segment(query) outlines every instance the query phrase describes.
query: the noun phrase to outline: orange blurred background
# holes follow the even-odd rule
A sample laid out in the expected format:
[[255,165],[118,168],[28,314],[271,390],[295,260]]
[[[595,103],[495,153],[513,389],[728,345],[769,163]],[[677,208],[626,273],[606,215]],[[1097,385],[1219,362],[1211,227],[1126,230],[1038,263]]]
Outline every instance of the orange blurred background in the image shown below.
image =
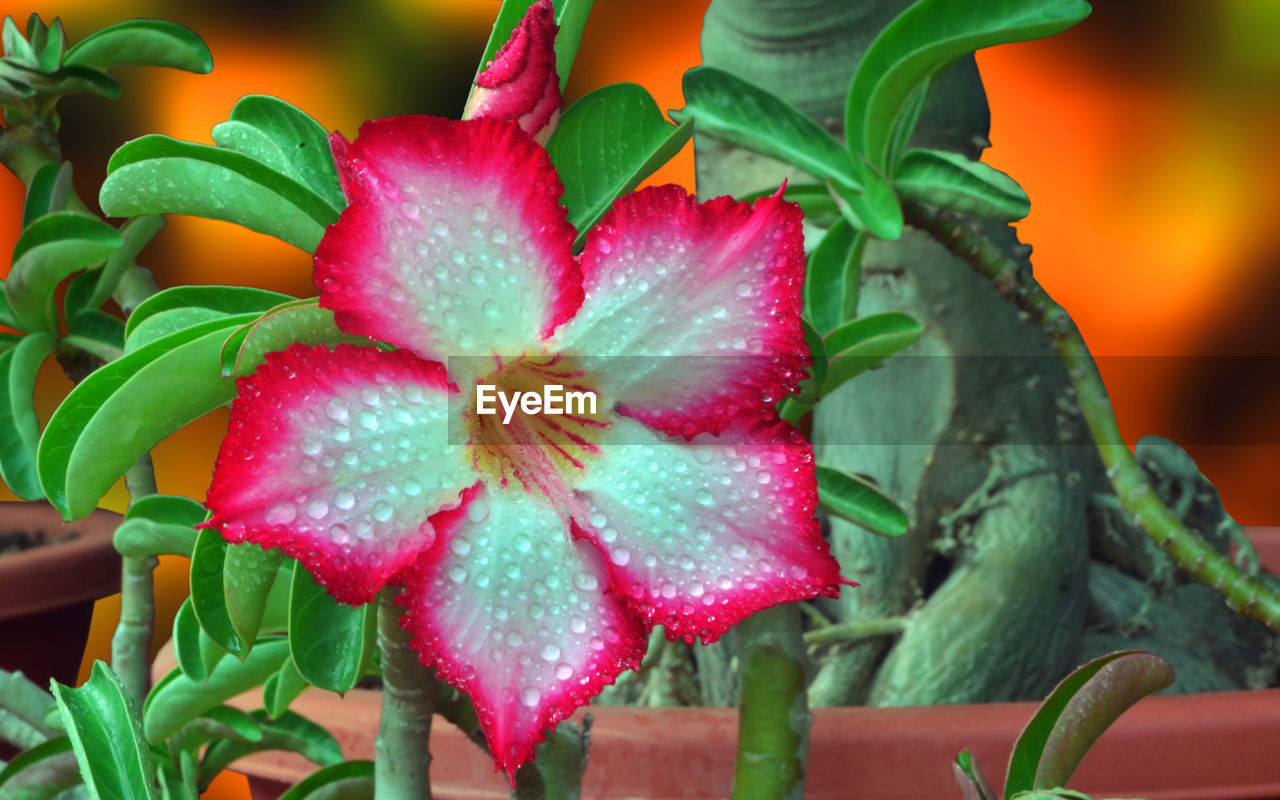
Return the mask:
[[[1280,373],[1265,366],[1280,355],[1280,180],[1280,93],[1280,4],[1261,0],[1098,0],[1093,17],[1056,39],[988,50],[978,55],[992,110],[991,148],[984,159],[1017,178],[1033,200],[1032,213],[1019,227],[1042,285],[1071,312],[1099,360],[1127,442],[1153,432],[1183,443],[1222,492],[1227,509],[1243,524],[1280,524],[1274,467],[1280,459]],[[63,18],[72,42],[105,24],[137,16],[162,16],[193,27],[211,45],[216,69],[204,77],[166,70],[121,70],[121,99],[73,98],[62,104],[65,156],[74,163],[80,194],[92,205],[110,153],[127,139],[153,131],[202,142],[243,93],[276,94],[351,137],[363,119],[406,113],[459,114],[498,3],[494,0],[374,0],[356,5],[333,2],[227,3],[91,2],[74,1],[5,10],[22,22],[31,11]],[[649,87],[663,109],[681,107],[680,75],[700,61],[696,39],[707,0],[597,0],[567,99],[614,81],[633,81]],[[142,257],[162,286],[190,283],[243,283],[300,295],[313,294],[308,257],[292,247],[228,224],[175,216]],[[226,414],[219,411],[191,425],[155,450],[159,490],[203,499]],[[19,181],[0,174],[0,252],[8,252],[17,238],[23,194]],[[183,560],[167,559],[160,569],[158,596],[162,632],[187,590]],[[106,656],[119,600],[100,601],[85,661]],[[49,365],[41,377],[41,412],[46,419],[68,383]],[[692,185],[692,151],[688,148],[652,181]],[[127,499],[119,484],[102,505],[122,510]],[[240,788],[228,779],[213,795],[237,798]]]

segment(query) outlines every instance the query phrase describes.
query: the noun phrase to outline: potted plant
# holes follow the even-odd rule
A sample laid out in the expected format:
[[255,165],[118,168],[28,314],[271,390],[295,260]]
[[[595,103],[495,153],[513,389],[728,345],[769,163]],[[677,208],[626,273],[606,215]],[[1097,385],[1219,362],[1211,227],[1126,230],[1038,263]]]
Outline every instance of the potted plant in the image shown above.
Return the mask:
[[[1133,549],[1154,575],[1162,563],[1140,535],[1162,542],[1190,576],[1205,582],[1240,610],[1274,623],[1276,597],[1175,516],[1116,434],[1093,363],[1066,317],[961,210],[1001,220],[1024,214],[1026,196],[1006,177],[946,146],[949,127],[928,100],[932,81],[951,82],[963,97],[965,71],[942,74],[977,46],[1048,34],[1069,25],[1089,10],[1083,3],[975,6],[962,21],[944,3],[920,2],[884,27],[853,74],[846,145],[768,89],[706,65],[687,76],[681,126],[671,126],[638,87],[608,86],[560,113],[559,94],[586,18],[586,5],[508,2],[501,11],[463,121],[397,117],[368,124],[353,142],[324,128],[287,102],[250,95],[213,131],[217,147],[144,136],[113,156],[101,195],[113,215],[182,212],[235,221],[315,253],[320,303],[237,287],[179,287],[146,298],[125,323],[124,356],[84,378],[42,436],[37,464],[49,499],[70,517],[96,506],[102,491],[178,425],[236,397],[206,510],[199,503],[139,491],[116,541],[128,576],[146,577],[162,552],[192,557],[192,594],[173,625],[176,667],[148,689],[149,591],[128,590],[114,670],[99,666],[80,690],[55,686],[62,736],[52,738],[0,776],[0,787],[40,764],[72,782],[72,754],[87,786],[189,797],[225,766],[259,749],[294,749],[324,767],[293,789],[416,795],[427,788],[425,753],[434,708],[507,770],[518,795],[571,794],[582,777],[585,723],[553,727],[564,716],[633,665],[612,699],[661,701],[688,688],[688,666],[720,697],[741,696],[735,796],[780,796],[803,791],[809,696],[856,685],[869,660],[864,651],[826,659],[812,686],[806,680],[806,647],[877,647],[899,638],[865,692],[876,702],[911,702],[922,685],[943,699],[1032,695],[1067,672],[1082,611],[1083,509],[1048,497],[1085,483],[1092,462],[1075,448],[1076,473],[1058,471],[1034,435],[1018,428],[982,432],[976,477],[951,507],[900,496],[899,479],[837,462],[837,448],[868,445],[859,434],[826,425],[839,388],[890,356],[927,338],[930,328],[894,309],[856,316],[863,267],[889,256],[898,238],[922,246],[921,231],[953,253],[992,299],[1019,304],[1046,339],[1002,356],[995,379],[1044,369],[1044,380],[1073,386],[1083,419],[1052,417],[1054,441],[1091,438],[1115,485],[1120,520],[1137,523]],[[878,562],[885,570],[937,562],[945,577],[874,580],[900,600],[904,585],[924,591],[920,611],[872,620],[841,605],[772,603],[836,597],[841,582],[813,516],[819,498],[828,516],[898,537],[915,531]],[[721,199],[700,204],[671,188],[627,193],[697,126],[699,132],[803,166],[817,182],[775,180],[786,167],[742,170],[755,202]],[[383,681],[377,762],[344,761],[332,734],[289,708],[306,686],[349,692],[368,674]],[[599,409],[571,411],[555,424],[537,422],[553,377],[580,395],[605,396]],[[963,626],[940,640],[936,608],[994,601],[989,613],[963,615]],[[1032,615],[972,588],[1007,572]],[[833,525],[827,536],[848,562],[880,546]],[[1008,514],[1032,513],[1063,536],[1029,542]],[[1067,679],[1045,713],[1052,720],[1102,661]],[[190,44],[163,28],[141,40],[150,51],[180,51]],[[1008,790],[1054,791],[1066,775],[1012,779]],[[803,293],[800,209],[807,225],[828,228],[811,244]],[[787,422],[815,415],[816,470],[807,444]],[[969,762],[960,764],[969,796],[992,796]],[[424,437],[413,422],[456,423],[447,441]],[[709,336],[672,372],[664,351]],[[535,331],[545,352],[510,344],[511,331]],[[556,519],[573,521],[564,541],[538,538]],[[244,690],[263,706],[247,714],[225,703]],[[666,399],[645,392],[645,376],[661,375]],[[700,295],[678,280],[698,273],[710,286]],[[505,412],[485,408],[482,388],[495,389]],[[1129,685],[1128,700],[1157,687],[1159,680]],[[693,638],[733,642],[688,652]],[[622,361],[601,360],[592,349],[621,349]],[[796,19],[784,15],[771,22],[789,37]],[[716,155],[701,158],[713,193]],[[1111,720],[1084,715],[1093,737]],[[941,126],[936,146],[908,149]],[[748,529],[764,519],[773,535],[759,539]],[[679,529],[676,510],[705,523]],[[715,376],[720,391],[690,382]],[[916,680],[916,666],[944,668]]]

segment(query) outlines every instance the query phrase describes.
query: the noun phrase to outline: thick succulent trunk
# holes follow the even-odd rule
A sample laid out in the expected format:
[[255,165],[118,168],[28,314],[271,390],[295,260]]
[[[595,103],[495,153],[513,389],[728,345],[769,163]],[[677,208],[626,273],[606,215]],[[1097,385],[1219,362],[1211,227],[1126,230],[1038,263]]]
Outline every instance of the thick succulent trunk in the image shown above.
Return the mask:
[[[922,322],[926,331],[915,347],[825,398],[814,415],[813,437],[820,463],[871,476],[910,514],[912,532],[896,541],[880,538],[841,520],[830,520],[830,540],[847,576],[862,584],[822,608],[836,623],[907,615],[908,622],[897,642],[883,638],[821,652],[809,696],[814,705],[855,703],[900,704],[1031,698],[1044,694],[1070,667],[1082,633],[1087,595],[1086,498],[1098,486],[1097,458],[1075,413],[1066,375],[1039,329],[1027,323],[981,278],[922,233],[909,228],[897,242],[872,241],[864,260],[859,314],[903,310]],[[905,0],[714,0],[706,16],[702,41],[704,63],[733,72],[786,98],[839,136],[849,78],[873,35],[910,3]],[[979,155],[986,142],[988,111],[975,63],[967,58],[934,84],[912,144]],[[699,191],[703,197],[751,192],[777,185],[782,178],[813,180],[788,165],[703,137],[695,138]],[[1022,251],[1011,228],[994,225],[987,233],[1012,253]]]

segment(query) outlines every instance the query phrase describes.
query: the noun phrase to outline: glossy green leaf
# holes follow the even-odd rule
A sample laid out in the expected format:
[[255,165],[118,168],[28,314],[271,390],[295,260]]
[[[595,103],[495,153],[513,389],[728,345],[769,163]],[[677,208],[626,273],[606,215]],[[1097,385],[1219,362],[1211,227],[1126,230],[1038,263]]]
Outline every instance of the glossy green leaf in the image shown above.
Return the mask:
[[208,676],[208,670],[204,662],[201,651],[201,636],[203,632],[195,613],[191,597],[186,597],[174,618],[173,629],[173,649],[178,666],[183,674],[197,681],[204,681]]
[[890,176],[895,176],[902,156],[906,152],[919,120],[932,80],[927,77],[910,95],[902,112],[896,120],[889,146],[889,153],[887,163],[887,171]]
[[841,219],[830,228],[809,256],[804,287],[805,317],[812,321],[814,328],[821,332],[830,332],[855,314],[861,275],[861,262],[867,239],[866,234],[853,228],[847,220]]
[[587,230],[597,222],[616,198],[634,189],[642,181],[678,153],[692,134],[691,124],[687,120],[679,126],[673,126],[666,120],[648,91],[634,83],[618,83],[598,89],[581,98],[564,112],[554,133],[547,143],[547,150],[565,187],[562,203],[568,211],[568,219],[579,233],[575,247],[580,247]]
[[213,67],[212,57],[205,43],[191,30],[175,23],[153,19],[134,19],[104,28],[90,35],[68,50],[63,59],[63,64],[90,67],[104,70],[124,66],[162,66],[198,73],[208,73]]
[[276,578],[283,555],[278,549],[265,549],[255,543],[228,544],[222,572],[226,610],[235,631],[243,641],[252,642],[257,637],[270,591]]
[[82,783],[81,772],[68,736],[58,736],[21,752],[0,771],[0,798],[7,800],[46,800]]
[[52,416],[42,437],[37,457],[41,483],[48,498],[68,519],[84,516],[95,508],[98,500],[133,463],[156,444],[186,424],[230,400],[234,395],[234,382],[220,378],[217,356],[228,334],[254,317],[240,314],[189,328],[146,346],[96,370],[74,388]]
[[47,71],[55,70],[61,62],[64,53],[66,49],[66,36],[64,26],[59,18],[55,18],[50,25],[45,26],[37,14],[33,13],[28,20],[28,38],[37,54],[41,68]]
[[114,349],[123,350],[125,321],[97,309],[88,309],[79,312],[68,321],[68,330],[70,335],[94,340]]
[[23,230],[13,251],[13,266],[4,284],[9,306],[20,327],[28,331],[43,330],[53,333],[58,331],[58,317],[54,308],[54,290],[61,281],[77,271],[101,262],[123,243],[121,235],[115,228],[99,219],[75,212],[56,212],[40,217]]
[[0,42],[3,46],[4,54],[9,57],[35,66],[38,62],[35,52],[28,41],[22,34],[12,16],[6,16],[3,21],[2,34],[0,34]]
[[371,344],[368,339],[347,334],[337,328],[332,310],[320,308],[316,298],[289,301],[267,311],[259,318],[241,327],[228,338],[220,356],[221,370],[224,376],[242,376],[250,373],[260,364],[266,353],[284,349],[295,343],[310,345],[346,343],[365,345]]
[[125,520],[146,519],[154,522],[191,527],[205,520],[207,512],[203,505],[185,496],[162,494],[152,494],[133,500],[125,514]]
[[864,187],[863,191],[854,191],[835,182],[829,184],[831,195],[843,218],[857,229],[864,229],[881,239],[895,240],[901,236],[904,225],[903,213],[896,193],[886,179],[879,173],[860,161],[859,166]]
[[96,94],[113,100],[120,95],[120,84],[106,73],[98,69],[79,65],[68,65],[54,73],[55,85],[46,93],[60,95],[80,93]]
[[999,800],[977,761],[968,750],[963,750],[957,757],[953,764],[954,772],[964,800]]
[[[166,224],[164,218],[159,215],[143,215],[133,217],[125,222],[119,230],[124,240],[122,246],[111,254],[106,260],[101,269],[96,271],[92,291],[84,301],[84,308],[98,308],[113,295],[126,271],[136,264],[136,260],[142,250]],[[70,297],[66,305],[71,310]]]
[[1059,33],[1087,16],[1091,8],[1085,0],[970,0],[961,4],[950,0],[921,0],[905,10],[874,39],[856,69],[846,100],[846,139],[853,151],[865,154],[878,169],[886,169],[889,147],[897,119],[921,84],[969,52],[998,44],[1035,39]]
[[904,156],[894,183],[895,187],[904,198],[953,210],[965,214],[1008,222],[1024,218],[1030,212],[1030,201],[1020,186],[1008,175],[981,162],[973,161],[960,154],[943,151],[912,150]]
[[17,330],[19,330],[18,323],[11,310],[8,303],[7,293],[4,289],[4,281],[0,279],[0,325]]
[[258,640],[244,662],[234,658],[224,658],[210,671],[206,681],[196,681],[175,668],[153,688],[146,701],[143,714],[144,728],[148,741],[155,743],[163,742],[183,725],[212,708],[221,705],[237,695],[261,685],[269,676],[278,670],[288,654],[288,642],[281,638],[271,638]]
[[53,338],[46,333],[27,335],[12,348],[0,354],[0,473],[6,485],[18,496],[28,500],[38,500],[44,496],[40,486],[36,462],[36,456],[40,434],[38,418],[34,406],[35,383],[41,366],[54,351],[55,343]]
[[54,681],[52,688],[85,783],[92,796],[100,800],[159,800],[150,750],[144,738],[133,703],[120,680],[102,661],[96,661],[89,680],[79,688],[69,688]]
[[[194,756],[206,743],[226,741],[251,744],[263,742],[264,734],[262,728],[250,714],[227,705],[222,705],[207,710],[199,716],[183,725],[170,739],[170,749],[174,752],[185,752]],[[189,769],[195,770],[194,758]]]
[[165,311],[192,307],[210,309],[228,315],[252,313],[261,313],[278,305],[293,300],[289,295],[251,287],[210,285],[193,285],[168,288],[156,293],[138,305],[131,315],[126,328],[126,336],[131,336],[135,328],[152,316]]
[[266,713],[273,719],[281,716],[301,693],[311,685],[299,674],[290,657],[282,666],[279,672],[269,678],[263,688],[263,702]]
[[264,710],[255,710],[248,715],[260,726],[263,736],[259,742],[242,742],[226,741],[213,743],[206,753],[200,767],[201,781],[203,785],[237,760],[254,753],[270,750],[294,752],[321,766],[327,766],[342,763],[342,753],[339,744],[326,729],[294,712],[286,712],[277,719],[270,719]]
[[327,226],[336,221],[340,210],[304,184],[274,170],[254,158],[235,151],[150,134],[122,145],[111,157],[99,198],[104,212],[115,217],[155,213],[180,213],[233,222],[255,231],[279,238],[309,253],[314,251]]
[[305,569],[294,569],[290,606],[289,637],[292,659],[300,675],[310,684],[342,694],[355,687],[367,668],[375,645],[375,602],[356,607],[335,601],[323,587],[319,586]]
[[197,536],[193,526],[203,521],[207,515],[205,507],[189,498],[172,495],[156,494],[143,497],[131,503],[123,522],[114,535],[115,549],[123,555],[136,557],[172,554],[191,558]]
[[208,322],[229,317],[227,313],[204,307],[192,306],[188,307],[168,309],[151,314],[139,323],[130,326],[123,353],[132,353],[147,345],[171,335]]
[[730,73],[711,67],[695,67],[684,74],[683,85],[686,107],[670,114],[677,121],[692,117],[698,131],[790,163],[822,179],[832,179],[854,192],[861,188],[860,174],[863,170],[830,133],[783,99]]
[[1164,659],[1143,651],[1122,651],[1094,659],[1071,673],[1051,692],[1016,741],[1010,760],[1004,794],[1009,798],[1020,792],[1065,786],[1073,772],[1093,744],[1122,713],[1139,700],[1171,685],[1174,678],[1172,667]]
[[898,312],[888,312],[866,316],[843,324],[824,337],[829,356],[827,377],[820,395],[825,396],[855,376],[882,363],[888,357],[905,349],[914,343],[924,331],[921,325],[908,315]]
[[301,110],[278,98],[265,95],[248,95],[239,99],[232,109],[228,121],[213,127],[213,139],[221,147],[229,147],[251,156],[306,185],[334,208],[343,209],[346,205],[328,140],[328,131],[318,122]]
[[909,527],[909,521],[904,511],[872,482],[860,476],[819,465],[816,469],[820,505],[827,513],[853,522],[881,535],[893,537],[905,534]]
[[194,611],[202,629],[220,646],[229,652],[242,658],[248,653],[251,641],[241,637],[232,623],[227,608],[223,574],[227,553],[231,547],[217,530],[206,528],[199,531],[190,564],[190,594]]
[[282,795],[278,800],[371,800],[374,796],[374,763],[370,761],[349,761],[320,769],[295,785]]
[[40,167],[30,181],[24,201],[22,221],[22,229],[26,229],[35,220],[58,208],[55,204],[59,183],[59,177],[65,172],[69,177],[71,169],[71,162],[63,162],[62,166],[52,163],[47,163]]

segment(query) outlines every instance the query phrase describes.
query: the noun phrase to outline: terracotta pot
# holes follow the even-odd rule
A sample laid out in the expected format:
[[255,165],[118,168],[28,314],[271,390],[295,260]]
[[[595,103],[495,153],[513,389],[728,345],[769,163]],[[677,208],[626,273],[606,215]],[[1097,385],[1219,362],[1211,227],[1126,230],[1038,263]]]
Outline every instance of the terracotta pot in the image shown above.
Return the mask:
[[[1097,797],[1143,797],[1153,800],[1280,798],[1280,688],[1259,691],[1152,697],[1134,706],[1101,740],[1076,773],[1072,787]],[[951,760],[966,747],[978,757],[994,784],[1000,786],[1012,744],[1039,704],[1027,702],[922,707],[821,709],[814,713],[806,797],[812,800],[957,800],[960,795],[952,775]],[[736,742],[736,709],[696,708],[656,710],[602,707],[592,710],[591,756],[583,788],[583,800],[722,798],[730,793]],[[510,794],[504,776],[494,773],[492,760],[450,725],[437,717],[432,736],[433,796],[448,799],[506,798]],[[328,726],[349,758],[371,758],[381,700],[378,691],[355,690],[343,697],[311,690],[296,700],[293,709]],[[264,752],[236,764],[248,776],[254,800],[269,800],[315,768],[296,755]],[[1280,528],[1251,530],[1266,565],[1280,568]],[[246,708],[260,706],[260,692],[239,697]]]
[[51,677],[71,686],[76,682],[93,611],[94,601],[120,591],[120,559],[112,544],[112,536],[123,517],[102,509],[77,522],[64,524],[58,512],[46,503],[0,502],[0,533],[16,531],[45,536],[46,544],[0,557],[0,668],[21,672],[41,686],[48,686]]

